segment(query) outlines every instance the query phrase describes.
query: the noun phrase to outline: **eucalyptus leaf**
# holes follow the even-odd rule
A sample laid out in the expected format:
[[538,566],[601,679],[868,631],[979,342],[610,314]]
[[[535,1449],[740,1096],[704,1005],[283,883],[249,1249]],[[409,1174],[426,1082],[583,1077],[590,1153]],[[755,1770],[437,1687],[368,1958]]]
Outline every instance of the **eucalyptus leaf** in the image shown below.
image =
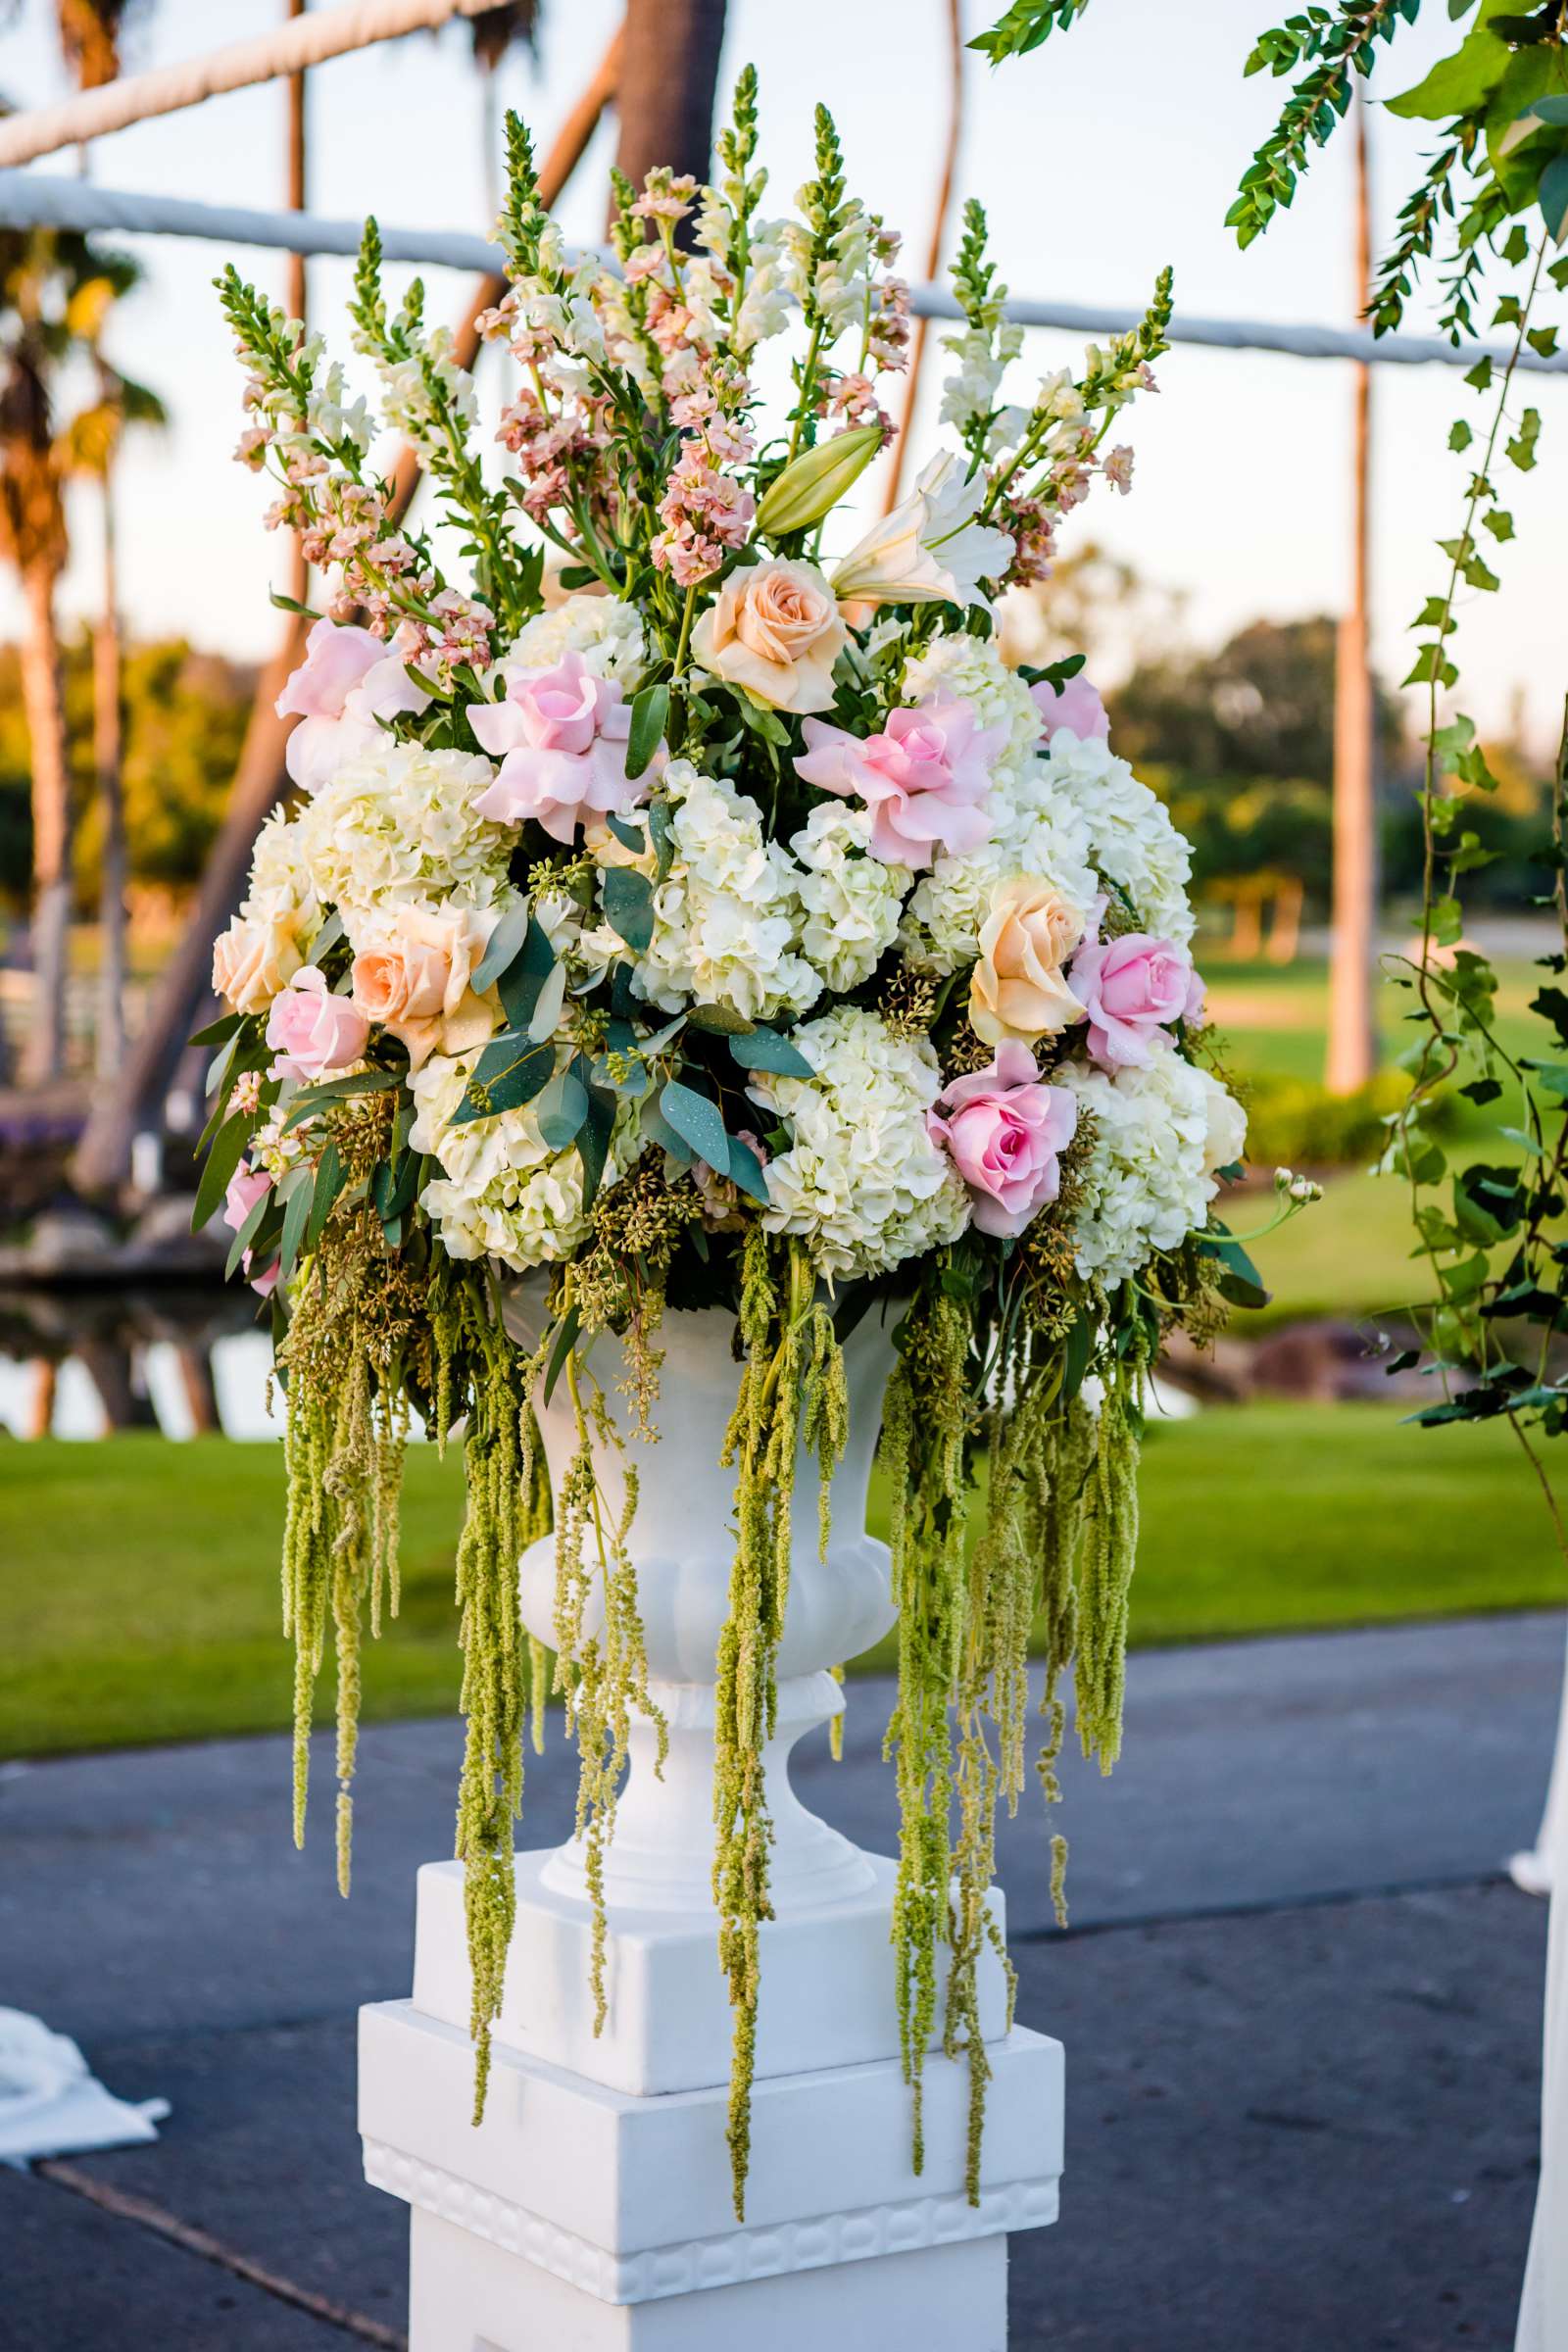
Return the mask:
[[538,1097],[535,1115],[541,1138],[552,1151],[564,1151],[574,1142],[588,1115],[589,1093],[571,1067],[558,1073]]
[[687,1017],[691,1025],[709,1032],[732,1038],[750,1033],[756,1025],[731,1005],[697,1004],[688,1008]]
[[467,1125],[527,1104],[545,1089],[554,1074],[556,1057],[553,1039],[537,1045],[523,1033],[509,1031],[489,1043],[469,1076],[465,1096],[452,1115],[452,1125]]
[[251,1249],[261,1228],[274,1205],[273,1198],[270,1192],[256,1201],[234,1237],[225,1266],[225,1278],[231,1277],[239,1266],[247,1250]]
[[815,1074],[812,1066],[797,1047],[776,1031],[763,1024],[748,1032],[730,1039],[730,1051],[733,1058],[743,1069],[763,1071],[789,1077],[809,1079]]
[[536,1044],[552,1038],[559,1023],[564,999],[567,975],[565,965],[558,960],[539,990],[533,1011],[526,1025],[526,1034]]
[[522,949],[533,916],[526,901],[517,899],[504,910],[488,943],[484,955],[471,976],[471,984],[476,993],[482,993],[493,984],[508,970]]
[[632,854],[639,857],[646,853],[647,839],[641,828],[616,814],[611,812],[607,817],[607,824],[613,837]]
[[682,1166],[689,1166],[698,1155],[670,1124],[664,1116],[656,1098],[651,1093],[643,1102],[640,1114],[640,1127],[650,1142],[662,1149]]
[[302,1183],[291,1194],[286,1204],[279,1254],[279,1282],[286,1282],[293,1270],[311,1214],[313,1196],[312,1184]]
[[558,1381],[574,1345],[581,1325],[581,1309],[573,1302],[564,1317],[550,1357],[543,1388],[543,1402],[548,1407]]
[[652,942],[655,925],[652,886],[647,877],[635,868],[612,866],[605,875],[603,889],[605,912],[612,925],[634,954],[645,955]]
[[659,1105],[664,1119],[697,1155],[717,1171],[726,1171],[729,1164],[729,1140],[717,1104],[681,1082],[671,1079],[662,1089]]
[[763,1206],[771,1205],[764,1168],[754,1151],[741,1139],[731,1136],[728,1140],[728,1174],[737,1187]]

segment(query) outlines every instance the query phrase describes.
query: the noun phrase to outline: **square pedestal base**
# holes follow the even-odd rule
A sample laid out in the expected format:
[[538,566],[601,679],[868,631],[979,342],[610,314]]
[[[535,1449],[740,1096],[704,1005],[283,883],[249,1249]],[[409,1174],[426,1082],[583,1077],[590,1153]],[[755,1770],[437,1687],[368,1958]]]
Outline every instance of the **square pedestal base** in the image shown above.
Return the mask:
[[748,2281],[715,2291],[683,2293],[637,2305],[610,2305],[416,2206],[412,2215],[411,2344],[422,2352],[1005,2352],[1006,2240],[997,2236]]

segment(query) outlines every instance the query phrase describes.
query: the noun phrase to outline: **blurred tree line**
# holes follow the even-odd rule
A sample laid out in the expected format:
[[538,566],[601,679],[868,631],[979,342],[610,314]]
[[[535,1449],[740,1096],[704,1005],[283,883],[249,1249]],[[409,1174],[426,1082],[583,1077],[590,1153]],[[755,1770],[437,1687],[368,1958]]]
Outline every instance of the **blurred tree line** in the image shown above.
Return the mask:
[[[199,651],[178,638],[125,646],[122,659],[123,785],[129,881],[181,894],[197,881],[223,812],[255,689],[256,668]],[[0,645],[0,903],[11,915],[24,914],[32,869],[29,749],[17,648]],[[94,794],[93,652],[85,631],[63,647],[62,667],[72,795],[81,814],[73,845],[76,903],[84,914],[95,908],[103,843],[102,812]]]
[[[1330,616],[1249,623],[1214,652],[1195,646],[1182,631],[1179,600],[1149,588],[1128,565],[1094,545],[1060,562],[1052,580],[1013,603],[1004,617],[1004,639],[1013,657],[1041,662],[1087,649],[1091,675],[1099,663],[1125,671],[1122,684],[1105,692],[1114,747],[1167,801],[1177,823],[1193,842],[1197,893],[1209,902],[1233,900],[1261,874],[1299,879],[1307,919],[1323,919],[1329,909],[1333,859],[1332,794],[1336,623]],[[1473,876],[1473,905],[1522,909],[1548,885],[1540,865],[1529,862],[1547,808],[1548,775],[1524,746],[1521,717],[1485,745],[1500,790],[1469,817],[1497,861]],[[1385,903],[1419,897],[1422,851],[1417,790],[1422,776],[1419,749],[1407,735],[1399,698],[1380,679],[1375,684],[1382,893]]]

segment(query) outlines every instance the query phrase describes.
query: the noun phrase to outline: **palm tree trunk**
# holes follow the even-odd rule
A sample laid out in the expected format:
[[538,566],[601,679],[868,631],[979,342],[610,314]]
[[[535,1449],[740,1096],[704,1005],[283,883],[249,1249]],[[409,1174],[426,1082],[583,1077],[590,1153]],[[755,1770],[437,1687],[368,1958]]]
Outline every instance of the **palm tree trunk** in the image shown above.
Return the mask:
[[[262,675],[224,823],[212,849],[181,945],[166,967],[116,1088],[97,1096],[71,1169],[73,1181],[83,1194],[108,1194],[123,1183],[128,1172],[132,1138],[157,1112],[209,993],[211,947],[242,898],[256,832],[287,788],[282,753],[290,721],[277,719],[271,706],[302,652],[303,630],[293,625]],[[616,94],[624,36],[617,30],[540,170],[541,194],[547,205],[555,201],[583,154],[604,112]],[[477,318],[500,300],[506,286],[500,277],[484,278],[454,340],[451,355],[459,367],[472,368],[478,347]],[[393,472],[390,512],[399,518],[406,513],[420,480],[417,460],[406,447]]]
[[65,1063],[66,1003],[72,898],[72,808],[58,635],[54,600],[56,568],[51,561],[36,560],[25,568],[23,579],[25,620],[21,656],[22,682],[30,752],[34,895],[31,928],[33,990],[32,1015],[22,1057],[24,1082],[41,1085],[62,1075]]
[[125,1052],[126,910],[127,855],[122,766],[122,652],[119,614],[112,468],[104,473],[101,485],[103,547],[103,609],[93,644],[95,789],[102,813],[103,834],[100,890],[100,979],[95,1059],[98,1076],[112,1079],[119,1071]]
[[638,186],[656,165],[705,180],[709,175],[716,80],[725,24],[725,0],[627,0],[617,96],[620,123],[616,162],[622,172]]
[[276,716],[272,706],[303,652],[303,623],[295,621],[261,675],[224,820],[211,851],[185,931],[160,978],[141,1030],[125,1059],[119,1085],[97,1097],[71,1167],[74,1184],[85,1193],[111,1192],[125,1179],[134,1133],[167,1093],[190,1032],[209,999],[212,946],[242,899],[255,835],[281,796],[287,781],[281,759],[289,722]]

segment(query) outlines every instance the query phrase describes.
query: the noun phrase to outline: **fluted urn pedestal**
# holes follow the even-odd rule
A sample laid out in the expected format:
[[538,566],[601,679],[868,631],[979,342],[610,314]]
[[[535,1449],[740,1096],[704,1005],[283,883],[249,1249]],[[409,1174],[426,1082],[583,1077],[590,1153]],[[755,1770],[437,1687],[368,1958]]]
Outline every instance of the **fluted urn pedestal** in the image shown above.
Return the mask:
[[[654,1696],[668,1722],[669,1751],[659,1779],[652,1727],[639,1727],[606,1871],[609,2018],[596,2038],[589,1965],[593,1919],[578,1846],[519,1855],[517,1920],[483,2125],[474,2129],[461,1865],[436,1862],[419,1871],[414,1997],[362,2010],[360,2118],[368,2179],[411,2205],[411,2352],[980,2352],[1005,2345],[1005,2232],[1054,2220],[1061,2164],[1062,2055],[1059,2043],[1006,2023],[999,1967],[983,1981],[982,2016],[992,2063],[979,2205],[964,2196],[967,2068],[932,2054],[926,2068],[924,2173],[911,2172],[910,2099],[900,2069],[890,1923],[894,1863],[861,1851],[799,1804],[787,1780],[790,1747],[844,1703],[829,1667],[870,1646],[892,1624],[887,1549],[864,1534],[867,1489],[892,1349],[874,1316],[861,1322],[845,1348],[853,1405],[850,1443],[832,1485],[834,1532],[825,1565],[817,1559],[815,1464],[799,1463],[791,1589],[779,1659],[778,1737],[767,1758],[775,1919],[763,1926],[751,2165],[744,2225],[734,2219],[726,2131],[731,2027],[711,1896],[713,1677],[732,1556],[732,1478],[717,1461],[737,1384],[729,1316],[717,1311],[667,1316],[657,1446],[626,1441],[641,1486],[631,1536]],[[553,1544],[527,1552],[520,1568],[524,1621],[552,1638]],[[540,1421],[558,1481],[576,1437],[561,1391]],[[617,1347],[606,1340],[590,1361],[614,1405]],[[598,1470],[614,1497],[621,1460],[611,1448]]]

